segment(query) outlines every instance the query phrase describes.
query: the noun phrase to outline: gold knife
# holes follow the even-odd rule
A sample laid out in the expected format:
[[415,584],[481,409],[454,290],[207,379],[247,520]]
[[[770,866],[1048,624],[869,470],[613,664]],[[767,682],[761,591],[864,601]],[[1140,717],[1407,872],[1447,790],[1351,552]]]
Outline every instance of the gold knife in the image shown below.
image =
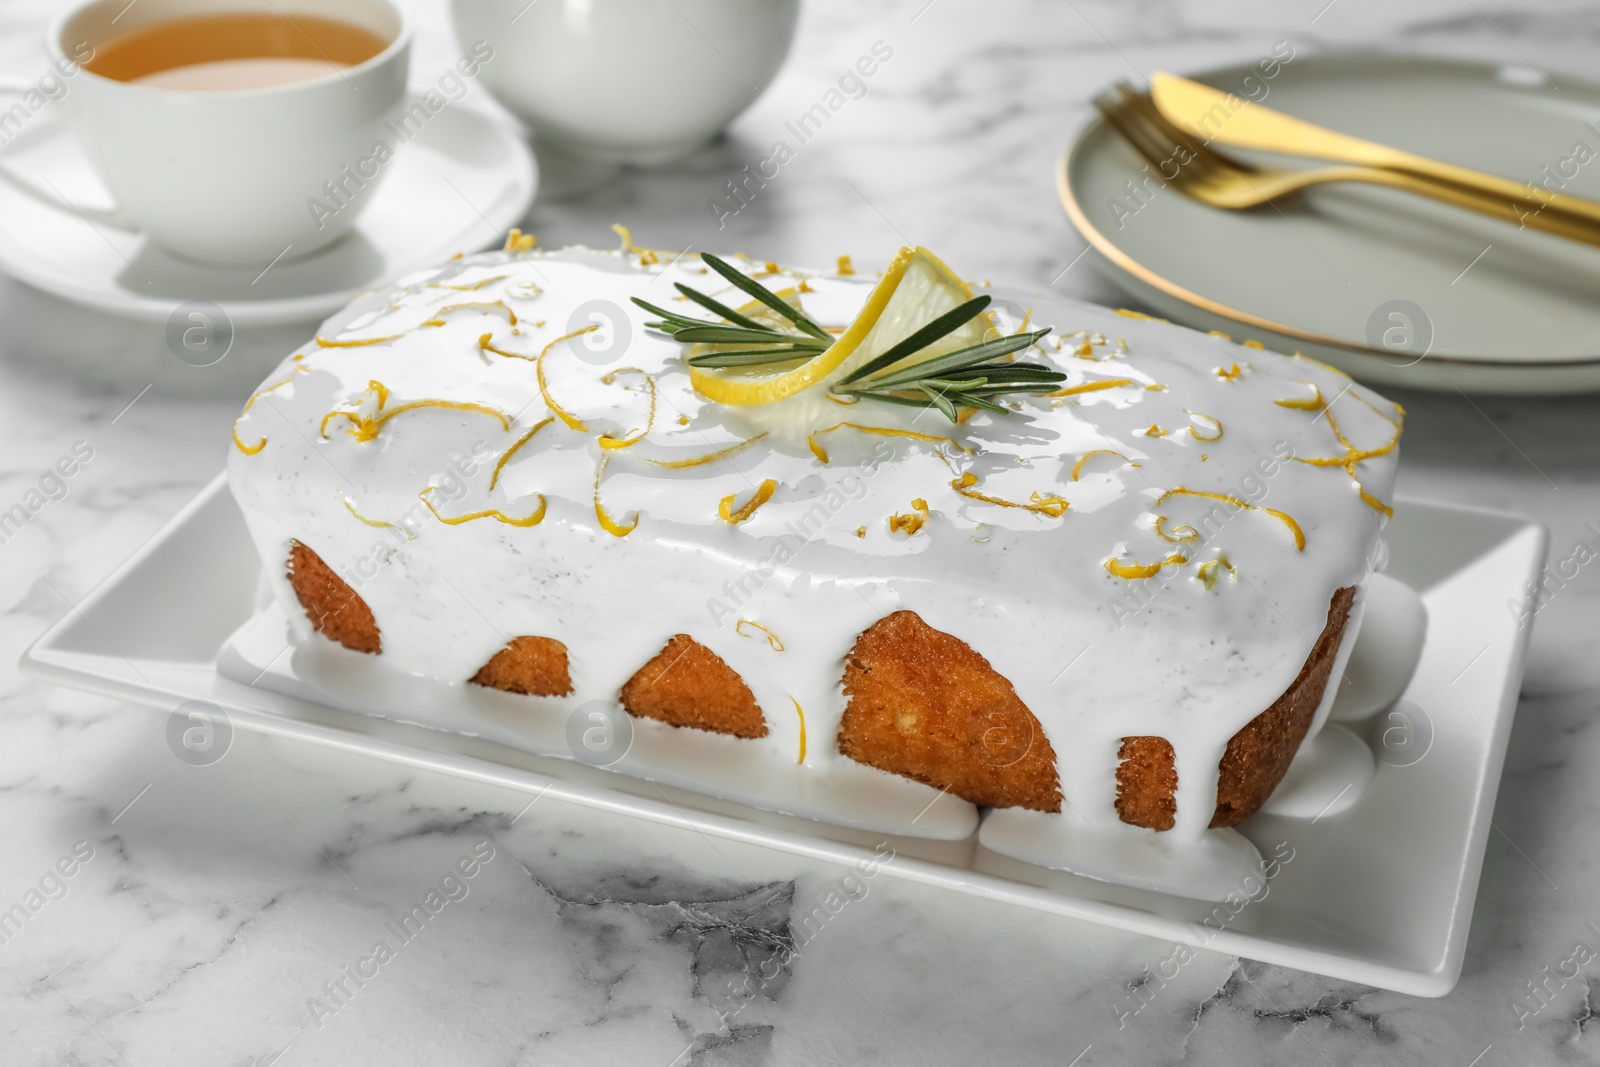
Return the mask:
[[1384,168],[1487,194],[1526,208],[1529,214],[1556,211],[1600,224],[1600,203],[1547,190],[1537,190],[1511,180],[1440,161],[1334,131],[1176,75],[1158,71],[1151,79],[1151,95],[1157,107],[1168,119],[1189,129],[1201,138],[1226,145]]

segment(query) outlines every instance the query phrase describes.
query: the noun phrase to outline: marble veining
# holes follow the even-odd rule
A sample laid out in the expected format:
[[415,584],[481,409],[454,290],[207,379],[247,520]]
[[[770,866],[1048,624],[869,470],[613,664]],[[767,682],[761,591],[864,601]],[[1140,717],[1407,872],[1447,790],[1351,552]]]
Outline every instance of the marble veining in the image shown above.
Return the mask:
[[[543,800],[242,733],[221,762],[198,768],[173,758],[158,713],[25,681],[12,665],[27,644],[161,525],[221,468],[242,393],[293,345],[248,338],[210,375],[174,363],[156,331],[111,322],[0,282],[0,508],[20,500],[78,440],[95,455],[0,551],[0,918],[18,904],[28,916],[0,932],[0,1062],[8,1064],[699,1064],[1413,1064],[1474,1065],[1595,1063],[1598,960],[1583,963],[1579,946],[1600,948],[1600,890],[1593,879],[1600,761],[1600,571],[1586,567],[1551,596],[1538,618],[1460,986],[1444,1000],[1422,1000],[1170,944]],[[545,193],[523,224],[547,245],[605,243],[616,220],[652,246],[759,250],[791,262],[826,263],[847,252],[873,270],[901,243],[926,243],[974,277],[1120,304],[1094,273],[1055,203],[1051,165],[1094,90],[1116,78],[1251,60],[1284,39],[1306,54],[1351,47],[1466,55],[1586,75],[1600,27],[1595,14],[1555,2],[1178,0],[847,5],[807,5],[793,56],[768,94],[704,154],[660,172],[585,173],[547,161]],[[1600,518],[1596,401],[1502,401],[1398,392],[1409,411],[1400,492],[1534,514],[1550,525],[1555,559]],[[868,87],[721,228],[707,205],[876,40],[895,50]],[[43,67],[34,41],[58,4],[0,3],[0,68],[23,78]],[[454,53],[441,4],[419,3],[418,74],[441,68]],[[334,1001],[326,989],[387,939],[393,957]],[[420,906],[429,916],[404,943],[388,927]],[[494,853],[467,879],[456,865],[485,843]],[[80,842],[93,854],[59,873]]]

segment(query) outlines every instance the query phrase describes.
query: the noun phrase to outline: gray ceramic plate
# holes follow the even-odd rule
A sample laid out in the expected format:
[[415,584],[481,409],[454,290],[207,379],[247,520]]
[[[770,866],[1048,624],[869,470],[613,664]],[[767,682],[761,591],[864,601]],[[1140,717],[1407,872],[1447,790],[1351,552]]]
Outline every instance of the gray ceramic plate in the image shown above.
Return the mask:
[[[1371,383],[1434,389],[1536,394],[1600,390],[1600,251],[1388,189],[1346,183],[1320,187],[1267,207],[1241,212],[1211,209],[1156,181],[1132,148],[1098,119],[1084,128],[1062,157],[1058,179],[1062,200],[1101,271],[1131,297],[1178,322],[1326,360]],[[1228,68],[1192,77],[1330,128],[1521,181],[1563,180],[1566,193],[1600,200],[1600,86],[1516,67],[1406,56],[1333,56],[1292,58],[1268,81],[1250,67]],[[1228,155],[1291,167],[1319,164],[1228,148]],[[1130,180],[1145,187],[1140,197],[1129,192]]]

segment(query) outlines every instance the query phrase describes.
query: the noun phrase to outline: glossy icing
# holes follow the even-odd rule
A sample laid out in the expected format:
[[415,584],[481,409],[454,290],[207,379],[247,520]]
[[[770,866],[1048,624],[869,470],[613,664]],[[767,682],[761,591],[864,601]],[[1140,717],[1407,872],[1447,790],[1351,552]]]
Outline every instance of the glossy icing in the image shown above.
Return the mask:
[[[1217,763],[1228,738],[1288,688],[1324,625],[1333,591],[1363,582],[1377,556],[1396,462],[1400,410],[1331,368],[1105,308],[1018,293],[995,293],[999,329],[1054,327],[1028,357],[1069,373],[1060,397],[1014,401],[1016,413],[951,424],[940,414],[866,400],[844,407],[819,386],[765,407],[726,407],[694,392],[678,344],[644,327],[652,317],[628,300],[672,301],[676,281],[734,300],[695,258],[579,248],[470,255],[356,300],[270,376],[236,423],[229,479],[298,641],[316,641],[282,572],[291,538],[306,542],[353,585],[376,614],[389,667],[458,686],[514,635],[555,636],[569,647],[575,692],[570,698],[519,698],[544,715],[615,693],[675,633],[687,633],[723,657],[749,684],[770,725],[766,739],[738,742],[820,771],[836,763],[842,659],[861,630],[902,607],[970,643],[1011,681],[1052,742],[1070,807],[1108,813],[1120,738],[1155,733],[1175,744],[1179,777],[1177,842],[1202,835],[1215,802]],[[875,283],[870,276],[802,273],[735,259],[770,287],[797,286],[807,314],[833,329],[850,324]]]

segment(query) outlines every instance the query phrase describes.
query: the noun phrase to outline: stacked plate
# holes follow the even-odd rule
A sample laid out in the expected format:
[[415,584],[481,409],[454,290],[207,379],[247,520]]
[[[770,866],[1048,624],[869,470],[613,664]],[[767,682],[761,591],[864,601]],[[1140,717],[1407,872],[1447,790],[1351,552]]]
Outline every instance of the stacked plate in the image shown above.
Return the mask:
[[[1431,389],[1534,394],[1600,390],[1600,250],[1393,190],[1351,183],[1321,186],[1246,212],[1201,205],[1165,182],[1118,134],[1097,118],[1082,130],[1062,157],[1057,184],[1067,214],[1091,247],[1094,264],[1133,300],[1179,322],[1319,358],[1373,384]],[[1290,58],[1268,79],[1258,65],[1211,71],[1193,79],[1331,129],[1566,194],[1600,200],[1600,87],[1523,68],[1411,57],[1331,56]],[[1225,147],[1226,154],[1259,164],[1317,166],[1304,160]]]

